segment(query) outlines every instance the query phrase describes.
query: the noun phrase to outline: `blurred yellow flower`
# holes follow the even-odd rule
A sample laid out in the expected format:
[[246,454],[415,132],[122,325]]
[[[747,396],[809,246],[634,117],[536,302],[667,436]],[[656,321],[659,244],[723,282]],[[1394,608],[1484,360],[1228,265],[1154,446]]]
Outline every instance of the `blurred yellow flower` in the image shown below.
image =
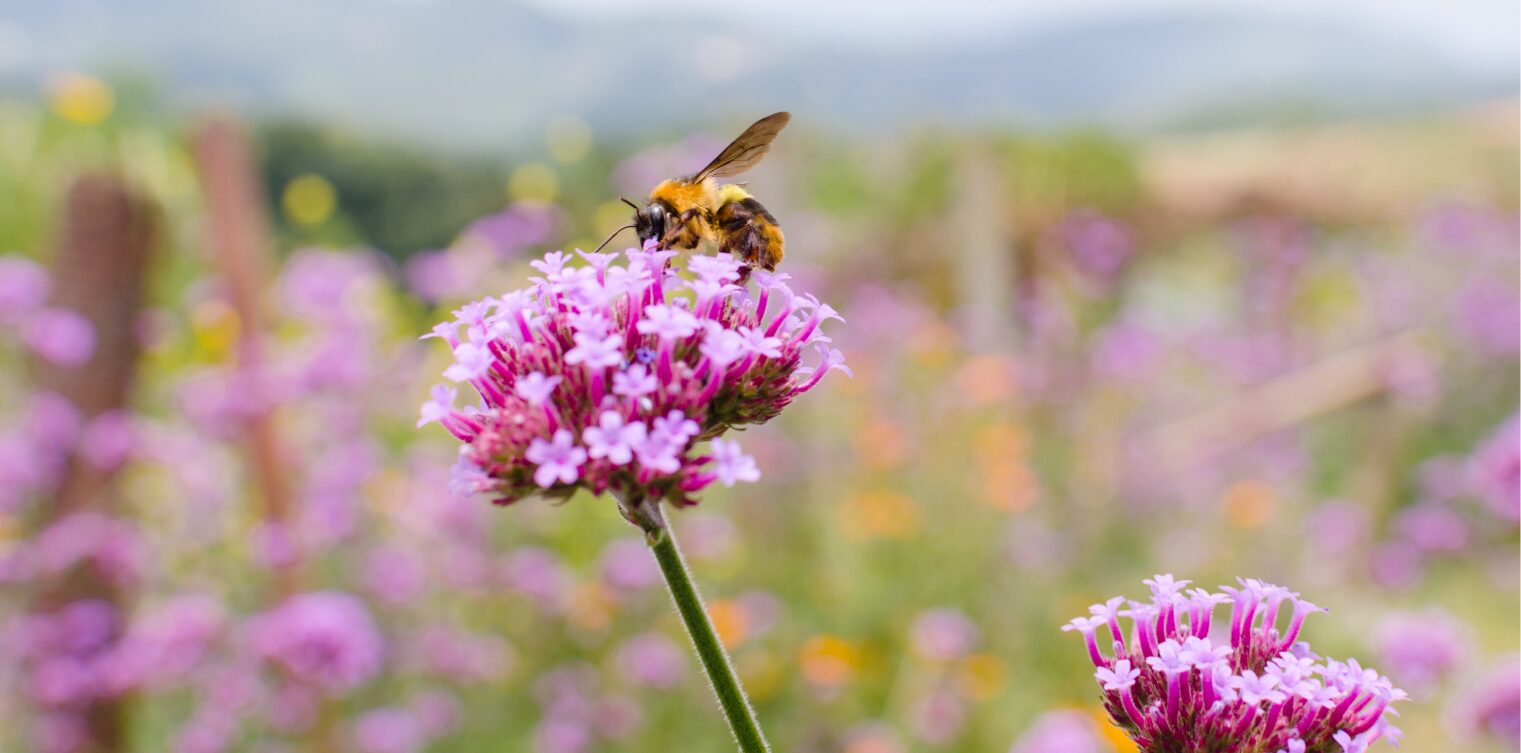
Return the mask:
[[1022,458],[1027,454],[1028,444],[1027,436],[1021,427],[1013,423],[1001,422],[984,427],[977,435],[977,450],[981,459],[992,462],[1009,458]]
[[718,600],[708,603],[708,612],[720,640],[726,648],[732,649],[743,643],[748,638],[749,630],[748,617],[741,604],[732,600]]
[[736,659],[737,669],[748,695],[753,699],[760,700],[774,696],[782,690],[787,676],[780,663],[770,653],[755,652]]
[[1224,497],[1224,511],[1227,522],[1234,527],[1244,529],[1253,529],[1262,527],[1272,518],[1276,501],[1273,489],[1266,483],[1259,480],[1249,479],[1235,483],[1226,490]]
[[553,168],[541,162],[530,162],[520,166],[513,171],[508,181],[508,193],[511,200],[544,203],[550,202],[556,197],[559,187],[559,179]]
[[332,184],[320,175],[312,174],[305,174],[292,179],[285,187],[282,193],[281,203],[286,217],[294,224],[309,227],[320,225],[330,217],[336,207],[336,191]]
[[68,121],[85,125],[98,124],[107,118],[114,109],[114,94],[111,88],[99,79],[81,74],[71,73],[60,76],[52,81],[47,94],[48,105],[56,115]]
[[818,635],[808,639],[800,649],[799,660],[803,674],[809,681],[819,685],[838,686],[849,682],[855,675],[860,666],[861,656],[859,648],[850,641],[831,635]]
[[557,161],[563,163],[575,163],[585,158],[590,151],[593,140],[591,130],[587,124],[579,118],[569,116],[554,119],[550,122],[546,135],[546,144],[551,155]]
[[902,539],[914,533],[918,526],[917,513],[912,499],[898,492],[885,489],[862,491],[849,496],[839,509],[840,526],[847,535],[857,539],[885,538]]
[[1138,747],[1123,731],[1111,722],[1107,713],[1102,707],[1088,709],[1088,715],[1093,718],[1100,734],[1116,753],[1137,753]]
[[1004,686],[1007,679],[1007,664],[1000,658],[990,654],[973,654],[966,657],[956,669],[956,685],[960,693],[971,700],[982,701],[994,697]]
[[230,353],[232,348],[240,336],[241,322],[237,312],[224,301],[217,299],[209,299],[198,304],[191,310],[190,325],[198,348],[208,353],[213,360],[224,360]]

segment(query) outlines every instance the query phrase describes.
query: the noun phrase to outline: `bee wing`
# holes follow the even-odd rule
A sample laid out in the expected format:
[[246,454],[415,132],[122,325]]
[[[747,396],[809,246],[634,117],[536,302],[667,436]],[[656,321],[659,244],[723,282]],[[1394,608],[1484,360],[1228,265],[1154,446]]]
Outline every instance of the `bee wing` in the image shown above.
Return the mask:
[[784,111],[775,113],[759,120],[750,126],[705,167],[692,178],[694,182],[711,177],[724,177],[739,174],[749,169],[762,160],[768,152],[771,143],[791,119],[790,113]]

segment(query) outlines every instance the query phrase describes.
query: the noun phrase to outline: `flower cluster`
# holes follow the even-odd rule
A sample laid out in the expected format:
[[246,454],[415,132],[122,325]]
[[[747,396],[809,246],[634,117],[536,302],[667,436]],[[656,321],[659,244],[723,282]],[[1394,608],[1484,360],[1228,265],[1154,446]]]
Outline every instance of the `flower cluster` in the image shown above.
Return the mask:
[[[1191,582],[1160,574],[1144,582],[1152,588],[1153,600],[1146,604],[1117,597],[1091,607],[1089,617],[1078,617],[1062,628],[1083,634],[1110,717],[1147,753],[1210,751],[1250,753],[1360,753],[1382,737],[1398,743],[1400,731],[1389,723],[1390,704],[1406,697],[1384,677],[1354,660],[1323,660],[1297,639],[1307,616],[1322,610],[1285,588],[1251,579],[1239,579],[1240,588],[1225,587],[1220,594],[1197,588],[1184,591]],[[1229,628],[1212,622],[1217,604],[1232,603]],[[1121,629],[1121,616],[1133,622],[1129,636]],[[1112,656],[1105,655],[1101,643],[1112,649]],[[1280,633],[1280,616],[1287,625]]]
[[[448,342],[456,360],[443,374],[451,382],[469,384],[480,396],[481,404],[457,410],[455,386],[439,384],[423,408],[419,426],[436,420],[465,443],[453,477],[457,491],[492,493],[504,504],[538,492],[565,498],[579,488],[613,493],[626,500],[663,499],[678,504],[693,504],[692,494],[715,481],[728,485],[759,479],[757,464],[734,442],[720,438],[729,428],[766,422],[833,368],[845,370],[839,351],[831,348],[819,325],[838,314],[810,295],[793,295],[783,274],[752,273],[756,292],[741,284],[741,265],[728,256],[691,256],[684,279],[670,262],[675,253],[649,247],[625,251],[627,266],[614,266],[620,254],[580,253],[587,266],[570,266],[571,257],[557,251],[531,263],[540,273],[532,287],[468,304],[430,334]],[[820,353],[817,366],[802,366],[806,351]],[[696,451],[701,440],[711,440],[706,453]]]

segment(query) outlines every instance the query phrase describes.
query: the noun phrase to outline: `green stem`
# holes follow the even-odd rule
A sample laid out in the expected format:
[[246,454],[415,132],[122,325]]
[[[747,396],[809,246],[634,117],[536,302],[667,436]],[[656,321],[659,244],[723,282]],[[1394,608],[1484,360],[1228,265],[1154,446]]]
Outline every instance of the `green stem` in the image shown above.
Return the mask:
[[770,749],[729,658],[720,641],[670,529],[662,521],[660,526],[648,534],[650,546],[663,573],[670,592],[741,751],[745,753],[769,753]]

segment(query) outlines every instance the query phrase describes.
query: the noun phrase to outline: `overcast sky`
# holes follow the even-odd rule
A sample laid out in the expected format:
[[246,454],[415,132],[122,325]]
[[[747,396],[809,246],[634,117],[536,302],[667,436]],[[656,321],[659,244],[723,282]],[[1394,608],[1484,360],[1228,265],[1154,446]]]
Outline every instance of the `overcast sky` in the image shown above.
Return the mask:
[[[593,15],[604,20],[622,13],[677,12],[717,13],[754,20],[776,30],[836,37],[872,44],[934,44],[1107,13],[1146,14],[1200,8],[1246,7],[1295,14],[1320,14],[1353,19],[1361,23],[1387,27],[1441,47],[1456,57],[1478,65],[1517,68],[1521,36],[1521,4],[1514,0],[1275,0],[1266,3],[1241,0],[1062,0],[1055,2],[976,0],[767,0],[762,5],[752,0],[727,3],[717,0],[644,0],[632,4],[624,0],[530,0],[550,13]],[[758,8],[764,8],[764,18],[757,17]]]

